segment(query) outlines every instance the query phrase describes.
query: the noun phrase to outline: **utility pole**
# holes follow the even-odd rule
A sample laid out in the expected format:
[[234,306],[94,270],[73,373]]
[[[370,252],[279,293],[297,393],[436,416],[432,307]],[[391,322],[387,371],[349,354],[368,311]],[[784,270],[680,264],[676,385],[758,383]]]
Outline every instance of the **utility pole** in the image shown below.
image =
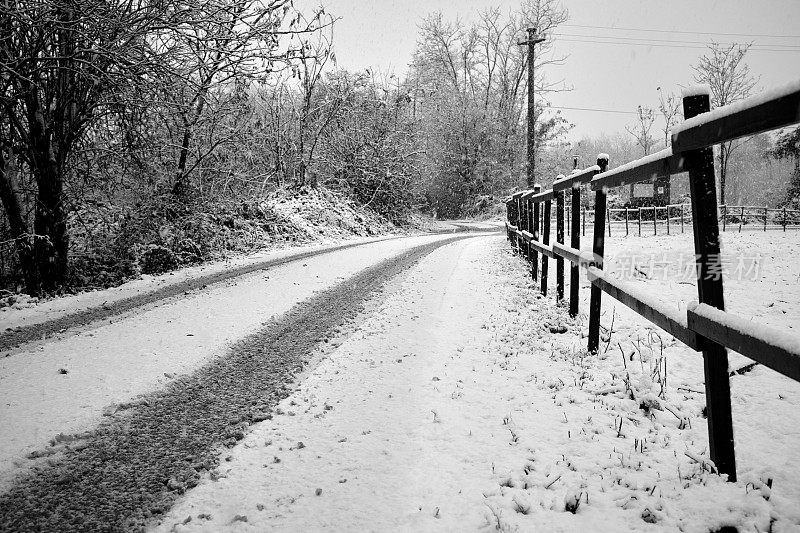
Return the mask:
[[545,38],[537,34],[537,29],[534,27],[527,29],[527,40],[518,43],[519,46],[528,45],[528,85],[527,132],[527,180],[528,188],[532,188],[536,182],[535,173],[535,118],[534,95],[535,74],[534,72],[535,44],[545,41]]

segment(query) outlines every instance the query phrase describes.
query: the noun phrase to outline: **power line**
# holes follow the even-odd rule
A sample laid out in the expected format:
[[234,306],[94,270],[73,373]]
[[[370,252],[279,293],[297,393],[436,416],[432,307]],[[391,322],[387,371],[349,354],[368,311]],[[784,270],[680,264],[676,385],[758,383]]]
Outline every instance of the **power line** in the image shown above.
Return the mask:
[[[552,33],[553,36],[576,38],[609,39],[628,41],[645,41],[649,43],[668,43],[676,45],[689,44],[709,45],[706,41],[688,41],[664,39],[653,39],[639,38],[591,35]],[[764,46],[785,48],[789,49],[793,48],[800,49],[800,45],[795,45],[771,44],[761,45],[755,44],[751,46],[754,48],[759,48]],[[727,46],[738,45],[739,43],[721,43],[715,43],[722,46]]]
[[[561,38],[560,41],[567,42],[596,43],[594,44],[606,44],[625,45],[630,46],[635,45],[652,47],[667,48],[702,49],[707,49],[707,46],[683,45],[672,45],[644,42],[628,42],[606,41],[587,39],[583,39]],[[781,52],[800,52],[800,48],[794,49],[776,49],[753,46],[748,49],[754,51]]]
[[610,110],[606,109],[586,108],[577,107],[557,106],[547,106],[548,109],[571,110],[583,111],[600,112],[606,113],[625,114],[638,114],[638,112],[636,111]]
[[652,47],[669,48],[699,49],[705,49],[705,47],[692,45],[673,45],[657,44],[642,42],[639,43],[635,42],[626,42],[606,41],[587,39],[582,39],[562,38],[558,41],[569,42],[591,43],[600,44],[604,44],[627,45],[631,46],[636,45]]
[[569,27],[599,29],[634,31],[662,33],[679,34],[708,35],[752,37],[792,38],[800,38],[800,35],[782,35],[760,34],[727,33],[717,32],[702,32],[671,30],[666,30],[642,28],[620,27],[596,26],[569,24],[563,24],[560,26]]

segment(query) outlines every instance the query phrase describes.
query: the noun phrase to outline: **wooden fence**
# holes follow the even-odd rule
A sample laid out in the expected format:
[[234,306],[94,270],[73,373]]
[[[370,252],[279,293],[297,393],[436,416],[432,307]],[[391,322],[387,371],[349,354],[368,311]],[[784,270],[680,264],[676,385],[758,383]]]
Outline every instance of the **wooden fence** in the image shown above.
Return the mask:
[[763,230],[781,228],[786,231],[787,227],[793,229],[800,228],[800,210],[792,210],[784,208],[775,209],[766,207],[750,206],[722,205],[720,208],[720,220],[722,221],[723,231],[726,231],[728,225],[737,226],[740,233],[743,225],[752,225],[757,228],[763,228]]
[[[728,206],[718,210],[712,145],[800,122],[800,85],[799,81],[735,104],[711,111],[707,91],[686,92],[683,98],[684,122],[673,131],[670,148],[609,170],[607,154],[599,154],[596,165],[556,180],[551,190],[520,191],[507,199],[507,234],[514,250],[530,261],[532,278],[541,280],[541,292],[546,295],[550,258],[556,261],[556,298],[564,298],[564,260],[570,261],[570,316],[578,315],[579,267],[584,267],[591,282],[589,317],[588,352],[596,353],[599,346],[601,298],[603,291],[703,355],[710,455],[718,470],[734,482],[736,476],[727,349],[731,349],[795,380],[800,382],[800,337],[725,312],[719,238],[719,219],[724,227],[737,215],[737,223],[744,220],[747,208]],[[611,210],[607,209],[607,190],[680,172],[689,172],[691,205],[680,209],[691,211],[690,221],[694,236],[698,293],[698,300],[683,313],[638,287],[609,275],[603,269],[605,236],[611,220]],[[581,229],[581,187],[590,187],[595,194],[592,227],[592,252],[580,251]],[[565,244],[565,196],[571,194],[570,245]],[[551,207],[555,200],[556,243],[550,243]],[[765,222],[770,211],[759,207]]]
[[[647,206],[619,208],[608,208],[606,212],[608,235],[624,233],[625,235],[636,234],[640,236],[651,233],[654,235],[683,233],[692,226],[691,204],[670,204],[665,206]],[[729,229],[741,232],[743,227],[766,231],[770,229],[800,229],[800,210],[754,206],[722,205],[719,208],[718,218],[722,223],[723,232]],[[594,216],[594,210],[584,207],[580,212],[581,235],[586,236],[586,221],[589,220],[590,227]],[[565,201],[565,222],[567,234],[571,231],[571,205]],[[551,226],[555,227],[556,219],[551,215]]]

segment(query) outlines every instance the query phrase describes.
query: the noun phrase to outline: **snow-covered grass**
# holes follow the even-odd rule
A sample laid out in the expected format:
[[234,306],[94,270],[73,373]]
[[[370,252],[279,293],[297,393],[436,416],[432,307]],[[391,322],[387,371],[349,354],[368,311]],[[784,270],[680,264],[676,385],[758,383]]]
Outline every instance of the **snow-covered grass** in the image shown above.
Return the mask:
[[[721,232],[721,243],[726,309],[746,319],[781,330],[799,336],[800,312],[800,233],[751,230],[740,232]],[[757,469],[754,465],[763,465],[760,476],[774,479],[775,486],[781,485],[788,501],[800,501],[800,485],[794,465],[800,460],[800,434],[797,408],[800,403],[800,384],[761,366],[756,366],[749,373],[731,378],[735,438],[739,475],[747,482]],[[697,300],[692,234],[686,233],[672,236],[616,236],[606,239],[606,268],[680,310],[685,311],[687,304]],[[603,314],[601,322],[607,331],[614,324],[609,352],[615,351],[620,358],[620,349],[635,351],[634,345],[654,331],[671,344],[669,375],[681,392],[701,409],[704,404],[702,357],[667,335],[609,296],[603,294]],[[746,368],[754,362],[734,352],[729,353],[731,371]],[[581,310],[588,309],[589,281],[581,276]],[[551,296],[555,290],[555,275],[551,274],[549,289]],[[582,248],[590,249],[590,239],[584,239]]]
[[[766,231],[750,228],[742,232],[730,231],[721,233],[721,252],[726,310],[777,328],[785,328],[800,335],[800,308],[797,304],[800,300],[800,231]],[[687,303],[697,300],[694,247],[690,224],[686,233],[635,236],[625,236],[616,231],[605,238],[605,269],[613,271],[624,280],[633,282],[656,297],[672,303],[683,311]],[[551,259],[548,289],[551,295],[555,290],[555,262]],[[581,239],[581,249],[591,251],[591,225]],[[581,274],[581,295],[588,299],[589,281]],[[565,293],[569,295],[569,265],[565,261]],[[556,239],[551,234],[551,243]]]
[[[326,356],[279,406],[273,419],[262,423],[225,456],[218,473],[184,496],[156,530],[361,530],[646,531],[659,530],[714,531],[729,524],[743,531],[788,531],[800,528],[800,408],[800,385],[760,367],[732,379],[735,429],[740,480],[730,484],[712,472],[708,458],[701,357],[607,297],[602,321],[606,328],[599,356],[585,354],[585,315],[573,322],[551,297],[541,298],[518,258],[512,257],[503,237],[485,237],[447,245],[421,262],[392,294],[382,299],[362,327]],[[780,321],[784,308],[756,306],[770,297],[761,293],[750,299],[759,316]],[[658,281],[657,288],[667,299],[684,284]],[[779,241],[768,249],[783,261],[790,243]],[[737,289],[730,283],[730,301],[768,283]],[[762,293],[797,303],[796,295],[760,289]],[[783,267],[769,272],[791,278],[793,270]],[[640,249],[642,245],[629,240],[618,244]],[[660,252],[666,244],[651,240],[652,248]]]

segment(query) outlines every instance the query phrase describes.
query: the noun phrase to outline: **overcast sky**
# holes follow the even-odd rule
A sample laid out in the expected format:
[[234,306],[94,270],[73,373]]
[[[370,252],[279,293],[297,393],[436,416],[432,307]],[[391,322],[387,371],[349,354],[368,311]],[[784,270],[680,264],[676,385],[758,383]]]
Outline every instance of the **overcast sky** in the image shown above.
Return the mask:
[[[571,138],[623,131],[626,124],[632,123],[637,104],[658,106],[658,88],[679,93],[681,86],[692,83],[692,66],[703,52],[703,44],[714,38],[719,42],[755,42],[746,59],[753,73],[760,76],[759,88],[768,88],[800,78],[800,0],[563,0],[562,4],[569,10],[570,20],[557,32],[571,37],[554,36],[553,54],[570,56],[565,65],[551,68],[547,75],[552,79],[563,79],[573,87],[572,91],[550,96],[554,106],[627,112],[623,113],[564,109],[561,113],[575,125]],[[446,18],[469,21],[480,11],[492,6],[510,10],[519,5],[519,0],[322,0],[328,11],[342,18],[336,24],[334,40],[339,65],[352,70],[368,67],[404,74],[415,48],[418,22],[426,13],[441,10]],[[622,44],[604,44],[596,41],[614,41]]]

